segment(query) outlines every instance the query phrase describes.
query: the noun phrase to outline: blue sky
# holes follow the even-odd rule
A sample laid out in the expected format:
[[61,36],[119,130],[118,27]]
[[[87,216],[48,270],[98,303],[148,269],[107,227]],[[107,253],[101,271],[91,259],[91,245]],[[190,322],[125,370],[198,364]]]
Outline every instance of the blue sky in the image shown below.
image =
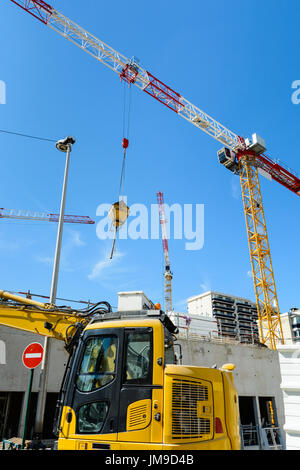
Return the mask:
[[[292,104],[292,81],[300,79],[298,45],[299,41],[299,4],[297,0],[283,1],[231,0],[146,2],[102,2],[94,0],[52,0],[52,6],[127,57],[137,56],[147,70],[237,134],[247,137],[256,132],[265,138],[270,158],[278,158],[300,173],[299,150],[299,129],[300,105]],[[116,202],[122,159],[123,102],[124,90],[117,75],[7,0],[2,0],[0,20],[1,47],[0,54],[0,79],[6,83],[6,105],[0,105],[0,129],[57,139],[73,134],[76,141],[71,157],[66,213],[88,215],[99,222],[96,211],[99,204]],[[239,179],[217,163],[218,143],[133,86],[131,92],[130,142],[126,171],[126,192],[128,203],[156,204],[156,191],[162,190],[167,204],[205,204],[204,247],[198,251],[185,251],[185,240],[169,240],[173,285],[174,308],[186,311],[186,298],[210,289],[254,299],[254,293]],[[163,302],[163,257],[161,240],[118,240],[114,260],[109,262],[110,240],[98,240],[96,226],[65,225],[57,297],[96,301],[107,300],[116,308],[118,291],[143,290],[155,302]],[[0,133],[1,151],[1,207],[57,212],[59,208],[65,156],[57,151],[54,144]],[[57,225],[50,223],[2,220],[0,228],[0,288],[49,295]],[[299,304],[299,198],[277,183],[261,179],[261,186],[280,308],[283,312]]]

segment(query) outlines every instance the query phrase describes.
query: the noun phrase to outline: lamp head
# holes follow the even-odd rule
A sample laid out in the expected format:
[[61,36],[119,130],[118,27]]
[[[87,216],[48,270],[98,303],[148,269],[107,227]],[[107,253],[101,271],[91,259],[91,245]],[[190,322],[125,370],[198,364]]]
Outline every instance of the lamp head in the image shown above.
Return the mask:
[[71,151],[71,146],[76,142],[74,138],[70,136],[69,136],[64,139],[59,140],[56,144],[56,148],[61,151],[66,153],[68,150],[69,148]]

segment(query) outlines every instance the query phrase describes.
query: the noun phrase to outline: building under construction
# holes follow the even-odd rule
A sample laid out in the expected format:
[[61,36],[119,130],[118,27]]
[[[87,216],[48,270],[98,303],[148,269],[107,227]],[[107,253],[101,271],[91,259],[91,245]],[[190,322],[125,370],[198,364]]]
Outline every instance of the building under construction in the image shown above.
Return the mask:
[[237,340],[242,343],[245,342],[255,343],[260,342],[258,326],[258,317],[256,305],[249,300],[218,292],[207,292],[195,297],[188,298],[188,315],[207,315],[216,319],[218,332],[219,336],[228,337]]

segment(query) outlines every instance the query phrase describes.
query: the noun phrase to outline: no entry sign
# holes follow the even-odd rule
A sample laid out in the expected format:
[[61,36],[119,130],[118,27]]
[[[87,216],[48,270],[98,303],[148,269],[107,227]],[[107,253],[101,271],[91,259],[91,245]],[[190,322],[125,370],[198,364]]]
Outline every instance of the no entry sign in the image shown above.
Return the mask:
[[44,349],[43,348],[40,343],[30,343],[26,348],[23,353],[22,359],[24,366],[30,369],[34,369],[35,368],[42,362]]

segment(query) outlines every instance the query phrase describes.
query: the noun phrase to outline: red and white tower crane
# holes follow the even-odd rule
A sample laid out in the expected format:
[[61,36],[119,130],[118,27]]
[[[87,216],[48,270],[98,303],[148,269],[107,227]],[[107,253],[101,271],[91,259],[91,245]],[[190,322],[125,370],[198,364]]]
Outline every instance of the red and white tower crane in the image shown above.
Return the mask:
[[173,311],[172,304],[172,288],[171,284],[172,284],[173,273],[171,272],[169,254],[166,224],[167,223],[165,215],[163,193],[161,192],[157,192],[157,198],[159,213],[160,224],[162,237],[165,266],[164,279],[165,277],[165,309],[166,313]]
[[11,1],[54,30],[118,74],[119,77],[130,85],[133,84],[206,133],[222,144],[224,148],[218,153],[219,161],[226,167],[240,177],[253,277],[260,329],[261,342],[269,345],[272,349],[276,349],[276,343],[283,342],[283,336],[273,270],[262,202],[258,173],[278,182],[297,195],[300,196],[300,179],[295,173],[278,162],[265,155],[266,148],[263,140],[255,134],[249,139],[245,139],[227,128],[158,79],[148,71],[140,66],[139,62],[135,58],[129,59],[112,48],[60,13],[51,6],[42,0],[11,0]]
[[[27,211],[10,209],[0,208],[0,219],[5,218],[9,219],[28,220],[42,221],[53,222],[59,222],[59,214],[44,213]],[[64,215],[64,223],[92,224],[96,223],[89,216],[71,215]]]

